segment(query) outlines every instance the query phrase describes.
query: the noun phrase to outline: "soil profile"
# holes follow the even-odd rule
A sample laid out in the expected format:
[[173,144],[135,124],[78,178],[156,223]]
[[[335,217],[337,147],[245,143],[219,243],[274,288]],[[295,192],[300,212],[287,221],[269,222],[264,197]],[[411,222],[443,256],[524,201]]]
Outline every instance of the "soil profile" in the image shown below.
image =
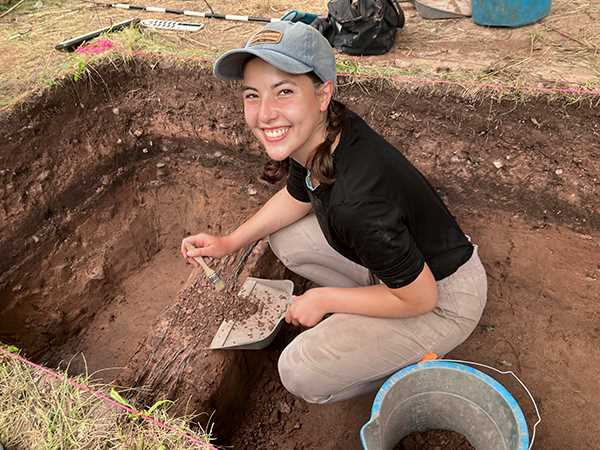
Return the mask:
[[[178,400],[176,412],[196,410],[212,416],[217,443],[247,449],[360,449],[358,430],[368,419],[373,394],[332,405],[309,405],[285,392],[278,379],[277,360],[281,351],[301,330],[285,326],[268,350],[209,353],[204,347],[221,320],[251,313],[256,305],[243,304],[233,294],[246,276],[278,279],[291,277],[262,242],[223,259],[207,261],[222,275],[229,290],[219,297],[198,270],[186,264],[179,254],[180,239],[194,232],[226,233],[258,209],[285,181],[285,166],[269,163],[244,126],[239,94],[233,85],[217,81],[204,72],[139,59],[125,66],[97,68],[103,82],[70,84],[45,93],[0,118],[0,340],[22,347],[29,358],[51,365],[68,365],[72,373],[90,370],[106,381],[114,380],[140,388],[139,403],[167,397]],[[600,170],[600,110],[583,104],[570,105],[545,97],[517,103],[482,97],[472,99],[451,91],[415,89],[408,85],[392,87],[360,82],[340,88],[341,99],[399,148],[430,180],[478,247],[489,277],[488,304],[481,322],[469,339],[448,356],[517,372],[533,393],[544,418],[536,433],[536,447],[546,449],[594,448],[599,430],[600,394],[593,384],[600,369],[600,286],[600,207],[598,193]],[[534,410],[516,383],[503,379],[525,412],[530,428],[535,420]],[[443,437],[409,437],[403,448],[438,448]],[[296,278],[298,290],[306,286]]]

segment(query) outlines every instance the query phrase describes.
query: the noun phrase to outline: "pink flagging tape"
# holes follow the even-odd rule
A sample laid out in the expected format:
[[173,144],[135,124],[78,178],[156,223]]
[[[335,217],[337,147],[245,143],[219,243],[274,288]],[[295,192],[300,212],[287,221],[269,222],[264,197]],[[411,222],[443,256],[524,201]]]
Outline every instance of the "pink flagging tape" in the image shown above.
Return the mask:
[[100,39],[79,47],[74,51],[77,53],[89,55],[95,55],[103,53],[113,48],[115,43],[109,39]]
[[187,433],[177,429],[160,420],[148,415],[144,414],[137,410],[122,404],[114,400],[108,396],[98,391],[95,391],[86,385],[77,382],[53,370],[35,363],[15,353],[12,353],[1,347],[0,348],[0,353],[4,356],[17,360],[55,379],[66,380],[73,387],[81,391],[88,393],[110,405],[113,407],[135,415],[167,431],[175,433],[183,436],[191,443],[205,450],[216,450],[216,448]]
[[[438,84],[455,85],[463,88],[468,87],[476,87],[497,90],[506,90],[511,88],[511,85],[506,85],[490,83],[462,83],[450,80],[442,80],[422,79],[417,77],[405,76],[385,76],[362,74],[343,73],[338,72],[337,76],[355,77],[369,79],[385,79],[408,82],[418,84],[426,84],[433,85]],[[555,88],[531,86],[527,86],[523,88],[517,88],[517,90],[523,89],[528,91],[546,94],[564,94],[587,95],[600,97],[600,90],[596,89],[589,89],[578,87],[573,87]]]

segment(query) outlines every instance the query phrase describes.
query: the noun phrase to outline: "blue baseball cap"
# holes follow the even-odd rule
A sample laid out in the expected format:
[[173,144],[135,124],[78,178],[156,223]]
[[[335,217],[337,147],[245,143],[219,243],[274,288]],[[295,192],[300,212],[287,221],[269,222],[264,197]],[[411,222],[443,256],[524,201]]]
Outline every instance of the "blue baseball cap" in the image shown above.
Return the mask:
[[216,77],[226,80],[238,80],[243,79],[243,69],[246,62],[254,57],[258,57],[282,71],[293,74],[302,74],[313,72],[323,81],[331,80],[336,87],[336,66],[334,52],[326,38],[314,28],[301,22],[280,21],[268,24],[249,39],[244,48],[230,50],[219,57],[214,64],[213,72]]

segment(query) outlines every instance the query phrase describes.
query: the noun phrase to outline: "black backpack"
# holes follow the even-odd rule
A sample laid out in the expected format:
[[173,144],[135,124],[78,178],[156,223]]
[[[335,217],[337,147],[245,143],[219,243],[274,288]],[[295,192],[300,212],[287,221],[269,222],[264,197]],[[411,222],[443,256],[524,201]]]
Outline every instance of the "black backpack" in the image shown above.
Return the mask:
[[396,0],[333,0],[328,3],[328,16],[324,18],[317,18],[311,25],[319,30],[328,40],[333,47],[345,53],[355,55],[377,55],[384,54],[392,48],[395,40],[396,31],[404,26],[404,15]]

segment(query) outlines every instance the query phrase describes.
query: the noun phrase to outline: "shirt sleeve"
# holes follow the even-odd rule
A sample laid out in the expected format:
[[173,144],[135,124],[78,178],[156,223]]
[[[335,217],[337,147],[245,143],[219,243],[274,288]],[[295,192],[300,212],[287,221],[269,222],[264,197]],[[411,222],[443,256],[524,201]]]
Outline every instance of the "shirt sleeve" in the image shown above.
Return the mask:
[[390,288],[398,288],[408,285],[416,279],[424,268],[425,260],[409,231],[402,213],[399,207],[384,199],[371,199],[343,205],[334,216],[334,226],[339,237],[343,240],[345,245],[353,250],[363,265],[373,272],[376,276]]
[[290,195],[297,200],[306,203],[310,202],[310,200],[305,183],[305,179],[307,174],[307,169],[292,158],[290,158],[290,163],[287,181],[287,189]]

